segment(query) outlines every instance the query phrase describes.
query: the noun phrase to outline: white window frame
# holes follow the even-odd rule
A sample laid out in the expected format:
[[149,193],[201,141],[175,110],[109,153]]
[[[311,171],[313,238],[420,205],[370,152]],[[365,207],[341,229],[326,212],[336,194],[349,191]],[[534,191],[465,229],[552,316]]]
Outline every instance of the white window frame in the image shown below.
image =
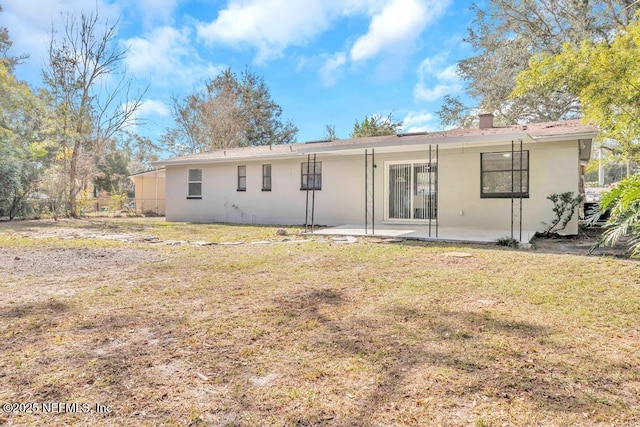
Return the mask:
[[[187,199],[202,199],[202,179],[203,169],[188,169],[187,184]],[[192,184],[200,184],[200,190],[199,194],[191,194]],[[200,180],[192,180],[191,171],[199,171],[200,176]]]
[[[262,164],[262,191],[268,192],[272,190],[272,177],[273,165],[271,164]],[[269,174],[265,174],[265,171],[268,166]],[[266,184],[266,180],[268,177],[268,185],[264,185]]]

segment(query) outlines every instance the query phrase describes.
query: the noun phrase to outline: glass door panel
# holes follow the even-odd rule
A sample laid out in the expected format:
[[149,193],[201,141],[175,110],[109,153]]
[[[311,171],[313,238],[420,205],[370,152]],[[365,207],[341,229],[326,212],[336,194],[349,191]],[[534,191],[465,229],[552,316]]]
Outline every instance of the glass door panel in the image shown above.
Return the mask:
[[437,165],[426,163],[404,163],[389,165],[388,173],[389,179],[388,185],[389,195],[389,219],[413,219],[422,220],[435,219],[437,214],[436,209],[436,193],[437,189],[435,173]]
[[393,164],[389,166],[389,219],[411,219],[411,164]]

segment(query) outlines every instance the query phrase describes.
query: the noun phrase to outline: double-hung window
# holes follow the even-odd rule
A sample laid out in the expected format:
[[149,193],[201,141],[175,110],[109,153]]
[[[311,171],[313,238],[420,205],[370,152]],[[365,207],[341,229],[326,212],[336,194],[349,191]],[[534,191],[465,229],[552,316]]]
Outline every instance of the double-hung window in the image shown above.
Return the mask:
[[505,198],[518,197],[529,198],[529,151],[506,151],[504,152],[481,153],[481,198]]
[[237,167],[237,191],[246,191],[246,165],[242,165]]
[[188,190],[187,199],[202,199],[202,169],[188,169]]
[[322,162],[303,162],[301,165],[301,190],[321,190],[322,186]]
[[270,164],[265,164],[263,165],[262,166],[262,191],[271,191],[272,187],[272,175],[271,177],[272,165]]

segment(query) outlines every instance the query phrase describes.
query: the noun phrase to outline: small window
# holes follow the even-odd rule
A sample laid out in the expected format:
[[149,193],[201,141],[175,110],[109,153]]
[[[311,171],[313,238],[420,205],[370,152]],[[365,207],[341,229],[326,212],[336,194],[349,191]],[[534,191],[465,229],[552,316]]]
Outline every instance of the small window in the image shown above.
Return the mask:
[[513,152],[513,159],[511,150],[506,152],[481,153],[481,198],[494,198],[529,197],[529,151]]
[[237,191],[246,191],[246,167],[247,166],[243,165],[242,166],[238,166],[238,182]]
[[301,164],[301,190],[321,190],[322,186],[322,162],[305,162]]
[[188,169],[188,199],[202,199],[202,169]]
[[262,165],[262,191],[271,191],[272,187],[271,168],[272,170],[271,164],[266,164]]

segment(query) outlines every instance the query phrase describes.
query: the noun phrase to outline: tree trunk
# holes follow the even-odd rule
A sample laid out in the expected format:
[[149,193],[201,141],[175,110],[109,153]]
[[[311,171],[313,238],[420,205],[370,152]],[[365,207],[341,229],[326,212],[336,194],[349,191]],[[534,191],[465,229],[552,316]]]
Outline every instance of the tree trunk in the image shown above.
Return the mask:
[[80,145],[77,139],[74,144],[74,151],[73,149],[70,165],[70,172],[69,195],[68,207],[69,215],[74,218],[77,218],[76,193],[77,195],[76,187],[77,165],[78,158]]

